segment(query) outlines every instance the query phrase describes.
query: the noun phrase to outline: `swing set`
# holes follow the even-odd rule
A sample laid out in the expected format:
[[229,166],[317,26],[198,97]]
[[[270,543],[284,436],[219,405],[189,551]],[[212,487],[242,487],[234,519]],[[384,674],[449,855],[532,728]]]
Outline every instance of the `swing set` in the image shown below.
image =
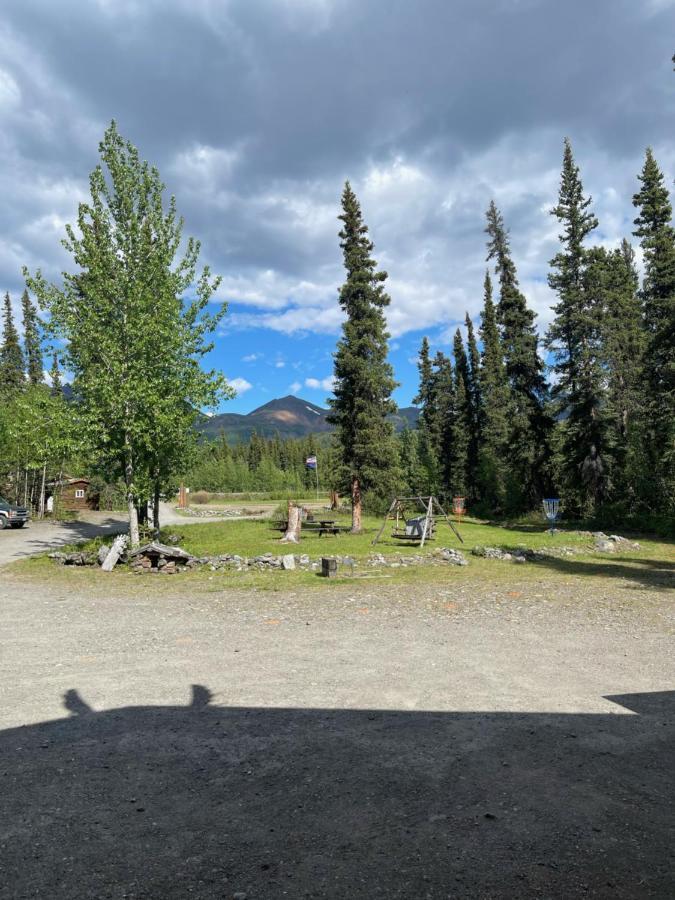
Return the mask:
[[[394,527],[391,533],[392,538],[408,543],[418,544],[423,548],[425,541],[435,539],[436,517],[443,518],[456,537],[463,543],[461,536],[436,497],[432,496],[395,497],[392,502],[379,531],[373,542],[373,546],[380,540],[389,520],[394,520]],[[417,514],[411,516],[411,511]]]

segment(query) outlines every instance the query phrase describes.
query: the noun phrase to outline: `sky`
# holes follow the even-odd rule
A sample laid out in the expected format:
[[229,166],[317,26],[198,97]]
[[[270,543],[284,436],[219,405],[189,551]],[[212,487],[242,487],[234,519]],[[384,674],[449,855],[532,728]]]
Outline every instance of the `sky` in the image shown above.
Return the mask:
[[631,201],[648,144],[671,183],[675,174],[674,113],[675,0],[324,0],[3,0],[0,10],[0,287],[18,301],[23,286],[20,267],[41,268],[52,281],[73,264],[59,243],[88,191],[88,175],[97,163],[98,143],[111,119],[159,170],[185,221],[185,230],[202,242],[202,260],[224,278],[215,301],[229,306],[207,363],[222,370],[239,392],[220,411],[243,412],[290,392],[324,406],[331,387],[332,357],[342,320],[336,294],[343,277],[338,218],[341,189],[348,178],[360,200],[380,267],[388,272],[390,355],[399,384],[395,397],[400,406],[409,405],[417,387],[416,355],[423,335],[446,353],[467,312],[478,325],[485,266],[484,212],[492,198],[504,214],[522,287],[544,333],[555,298],[547,287],[548,262],[557,250],[558,223],[548,212],[556,201],[564,136],[569,137],[599,224],[594,241],[611,247],[630,234],[635,213]]

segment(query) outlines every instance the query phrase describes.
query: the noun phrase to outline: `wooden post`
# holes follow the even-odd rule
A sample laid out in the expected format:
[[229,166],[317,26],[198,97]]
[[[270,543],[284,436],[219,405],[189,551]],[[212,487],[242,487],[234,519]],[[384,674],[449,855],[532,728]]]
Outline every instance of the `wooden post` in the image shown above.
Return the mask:
[[421,540],[420,545],[421,549],[424,545],[424,544],[430,524],[433,509],[432,505],[433,501],[433,496],[429,498],[429,502],[427,507],[426,512],[423,531]]

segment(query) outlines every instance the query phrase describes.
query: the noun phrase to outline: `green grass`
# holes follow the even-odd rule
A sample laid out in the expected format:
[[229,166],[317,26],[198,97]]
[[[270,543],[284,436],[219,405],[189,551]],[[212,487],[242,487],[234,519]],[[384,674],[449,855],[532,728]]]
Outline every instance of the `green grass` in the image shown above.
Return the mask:
[[[436,538],[420,552],[430,552],[436,547],[450,547],[462,550],[470,561],[467,567],[414,565],[392,569],[361,565],[354,580],[349,575],[328,581],[309,571],[254,570],[213,572],[207,567],[169,580],[174,587],[187,578],[195,590],[208,592],[225,588],[254,588],[274,591],[287,590],[290,585],[317,587],[350,583],[374,586],[378,583],[408,585],[462,583],[472,582],[495,585],[544,579],[565,583],[581,578],[586,584],[614,583],[619,579],[636,587],[661,590],[675,585],[675,547],[672,541],[666,542],[642,535],[627,535],[641,542],[639,550],[600,554],[594,552],[592,538],[569,529],[550,536],[545,526],[531,523],[495,524],[469,519],[461,524],[462,545],[442,521],[437,522]],[[264,554],[303,553],[314,559],[328,555],[350,556],[362,563],[373,552],[389,557],[412,556],[419,552],[419,547],[391,539],[391,523],[387,524],[381,541],[373,548],[372,541],[383,521],[379,518],[366,517],[362,535],[320,536],[316,533],[303,530],[300,545],[280,544],[280,532],[273,531],[269,520],[233,520],[174,526],[164,529],[161,536],[164,541],[177,538],[180,545],[196,556],[213,556],[227,553],[250,557]],[[37,579],[48,578],[63,584],[105,586],[113,578],[116,586],[137,589],[139,577],[122,566],[109,576],[96,569],[77,569],[56,566],[44,555],[12,564],[12,572]],[[577,551],[574,556],[533,561],[517,566],[507,562],[471,556],[471,549],[476,545],[498,547],[511,551],[521,548],[572,547]],[[153,590],[165,590],[166,578],[143,578],[143,584],[158,584]],[[102,543],[100,537],[84,546],[95,549]],[[343,524],[349,524],[349,517],[332,516]]]
[[[321,537],[315,532],[303,530],[299,546],[280,544],[280,532],[272,530],[270,521],[238,520],[191,525],[187,527],[173,526],[163,530],[162,538],[167,540],[170,534],[180,536],[180,545],[196,556],[209,556],[229,553],[249,557],[271,552],[275,554],[286,552],[306,553],[313,558],[329,555],[350,556],[361,561],[374,552],[389,556],[409,556],[419,552],[418,545],[391,538],[392,523],[388,523],[379,542],[374,547],[372,542],[382,524],[382,519],[367,516],[363,521],[364,531],[359,535],[343,532],[336,536],[326,535]],[[426,543],[423,552],[438,547],[451,547],[469,553],[475,545],[494,546],[514,551],[520,547],[532,549],[556,546],[582,546],[589,543],[589,539],[569,531],[550,536],[544,527],[527,525],[504,527],[468,520],[459,527],[463,545],[443,521],[438,521],[435,540]],[[334,518],[340,524],[349,525],[350,517],[327,514],[327,518]]]

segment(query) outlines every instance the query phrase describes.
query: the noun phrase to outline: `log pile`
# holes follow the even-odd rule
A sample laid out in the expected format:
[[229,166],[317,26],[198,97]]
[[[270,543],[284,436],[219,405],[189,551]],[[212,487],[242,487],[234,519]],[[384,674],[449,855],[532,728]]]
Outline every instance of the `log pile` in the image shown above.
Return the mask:
[[190,554],[178,547],[173,547],[156,542],[151,542],[129,553],[129,559],[132,570],[139,572],[154,572],[169,575],[182,570],[193,558]]

